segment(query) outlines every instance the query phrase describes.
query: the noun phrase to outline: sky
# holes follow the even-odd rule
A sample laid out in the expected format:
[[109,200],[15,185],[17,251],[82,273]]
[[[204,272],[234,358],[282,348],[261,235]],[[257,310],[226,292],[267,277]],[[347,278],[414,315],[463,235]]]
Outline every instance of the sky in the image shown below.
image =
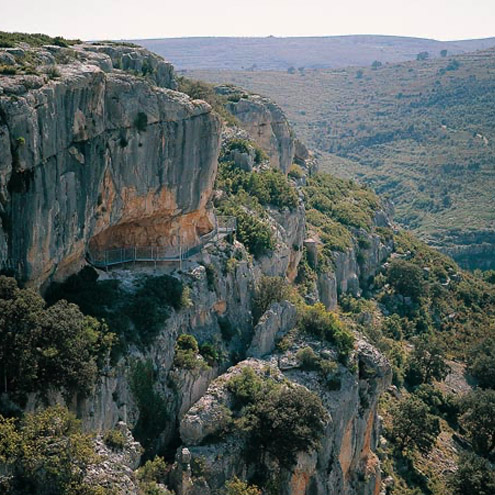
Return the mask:
[[0,0],[0,30],[9,31],[36,32],[86,40],[107,39],[132,39],[201,36],[317,36],[355,34],[381,34],[411,36],[447,40],[490,37],[495,36],[495,0],[184,0]]

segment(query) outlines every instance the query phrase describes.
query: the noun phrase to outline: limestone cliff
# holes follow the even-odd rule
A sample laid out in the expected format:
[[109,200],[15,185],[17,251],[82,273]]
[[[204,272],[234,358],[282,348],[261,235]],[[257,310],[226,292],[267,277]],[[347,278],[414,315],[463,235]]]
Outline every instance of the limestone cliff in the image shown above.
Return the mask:
[[[41,285],[48,277],[65,275],[81,264],[90,243],[105,249],[132,245],[151,246],[177,241],[179,234],[184,244],[193,243],[199,235],[212,229],[207,206],[212,193],[219,148],[220,122],[206,103],[192,100],[170,89],[176,87],[172,67],[157,57],[124,47],[83,45],[74,47],[61,62],[48,69],[48,75],[16,75],[0,77],[0,212],[2,224],[0,231],[0,262],[14,266],[20,277]],[[40,59],[51,54],[49,48],[33,55]],[[40,65],[38,71],[45,70],[46,65]],[[142,76],[144,63],[148,71]],[[115,67],[132,70],[132,74]]]
[[261,96],[246,93],[241,90],[227,86],[220,86],[215,89],[222,95],[230,96],[227,110],[239,121],[239,125],[247,131],[250,135],[269,156],[272,166],[280,169],[283,173],[287,173],[293,162],[296,144],[294,134],[287,118],[279,106],[267,98]]
[[[230,400],[224,384],[247,365],[260,374],[269,369],[272,376],[313,392],[321,399],[325,410],[325,427],[317,448],[298,453],[296,466],[280,471],[279,495],[377,494],[380,487],[380,467],[376,452],[380,426],[376,412],[378,398],[390,381],[390,365],[359,335],[347,363],[342,364],[334,345],[301,333],[282,350],[275,344],[298,328],[298,308],[285,297],[270,305],[258,319],[253,316],[254,296],[263,276],[277,277],[289,284],[297,282],[307,236],[306,210],[301,189],[306,177],[285,177],[294,158],[301,163],[314,163],[309,151],[295,141],[289,123],[279,108],[265,98],[247,94],[226,104],[247,137],[265,151],[268,161],[253,168],[255,154],[237,152],[232,159],[256,174],[272,167],[295,195],[291,207],[271,204],[246,209],[251,216],[259,215],[274,241],[271,249],[256,257],[238,240],[227,237],[209,243],[180,267],[161,268],[187,288],[187,302],[179,309],[170,309],[157,335],[143,346],[132,344],[111,365],[105,366],[92,394],[68,399],[59,391],[29,395],[25,410],[36,410],[48,403],[65,402],[82,420],[85,429],[99,432],[94,446],[106,461],[90,472],[90,481],[123,494],[137,495],[139,488],[133,471],[141,453],[124,423],[139,437],[137,426],[144,415],[133,382],[136,363],[146,363],[154,380],[147,385],[162,403],[164,420],[148,441],[148,454],[167,452],[171,466],[166,482],[180,495],[215,495],[234,474],[244,478],[253,474],[242,453],[243,441],[236,433],[216,437],[217,421]],[[20,69],[18,75],[0,76],[0,262],[25,281],[37,286],[77,270],[84,262],[86,250],[178,243],[191,244],[213,227],[213,196],[222,196],[222,191],[213,192],[223,126],[208,104],[177,92],[172,66],[139,48],[111,44],[85,45],[68,48],[46,47],[31,51],[29,58],[36,61],[36,74],[26,74],[23,49],[8,54]],[[369,231],[354,229],[349,250],[335,252],[332,269],[320,272],[315,297],[334,309],[338,292],[359,293],[362,282],[375,273],[392,248],[375,233],[383,219],[377,218]],[[116,280],[123,286],[122,298],[131,297],[143,278],[157,274],[145,267],[125,268],[98,273],[101,280]],[[177,338],[184,333],[194,337],[200,345],[213,347],[216,353],[210,363],[198,353],[187,367],[177,364]],[[329,378],[302,366],[297,352],[308,347],[335,367]],[[117,454],[102,444],[102,432],[115,427],[126,436],[123,451]],[[273,466],[273,459],[266,458],[266,468]]]

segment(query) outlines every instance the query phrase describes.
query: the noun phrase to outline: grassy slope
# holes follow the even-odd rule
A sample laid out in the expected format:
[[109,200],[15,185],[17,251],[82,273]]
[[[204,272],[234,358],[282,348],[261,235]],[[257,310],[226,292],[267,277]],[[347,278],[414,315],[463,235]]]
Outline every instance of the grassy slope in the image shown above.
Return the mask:
[[[270,96],[286,110],[298,133],[312,147],[321,152],[322,168],[340,176],[357,178],[369,183],[381,194],[389,195],[396,203],[396,219],[434,245],[453,245],[473,241],[456,238],[459,230],[464,238],[471,234],[475,238],[495,228],[495,206],[492,189],[495,177],[495,122],[493,118],[495,110],[495,50],[441,59],[386,65],[377,70],[352,68],[336,70],[305,71],[304,75],[281,72],[194,72],[194,76],[206,80],[239,84],[253,91]],[[362,70],[362,78],[357,77],[358,70]]]

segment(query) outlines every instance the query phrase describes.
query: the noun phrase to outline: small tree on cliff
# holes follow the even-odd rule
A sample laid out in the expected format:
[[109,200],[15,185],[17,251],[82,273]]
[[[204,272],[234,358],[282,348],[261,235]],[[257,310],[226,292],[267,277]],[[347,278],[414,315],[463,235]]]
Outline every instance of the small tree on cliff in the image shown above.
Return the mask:
[[390,434],[400,451],[410,450],[416,448],[423,454],[428,453],[431,449],[435,442],[440,430],[439,419],[429,413],[429,408],[423,401],[416,397],[411,396],[400,401],[397,406],[393,409],[393,419]]
[[415,338],[414,343],[415,347],[409,356],[407,365],[406,380],[412,385],[418,385],[424,383],[429,383],[432,379],[441,380],[445,379],[449,371],[449,367],[446,363],[443,349],[437,339],[426,335]]
[[254,485],[249,485],[235,476],[225,484],[224,495],[261,495],[261,491]]

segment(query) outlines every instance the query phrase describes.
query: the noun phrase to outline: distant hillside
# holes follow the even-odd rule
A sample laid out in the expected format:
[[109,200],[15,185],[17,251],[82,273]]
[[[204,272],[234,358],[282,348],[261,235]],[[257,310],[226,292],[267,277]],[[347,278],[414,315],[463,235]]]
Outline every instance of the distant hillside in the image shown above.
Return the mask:
[[466,267],[495,268],[495,49],[452,57],[385,65],[374,70],[370,67],[333,70],[306,70],[302,73],[202,71],[187,74],[191,77],[217,82],[230,82],[271,97],[284,108],[293,122],[299,135],[315,149],[320,151],[323,168],[341,176],[353,177],[370,184],[380,193],[394,199],[397,219],[430,243],[448,252]]
[[286,70],[291,67],[322,68],[334,68],[355,65],[367,66],[376,60],[382,62],[399,62],[415,59],[419,52],[428,52],[430,57],[439,57],[442,50],[446,50],[450,55],[488,48],[495,46],[495,38],[446,42],[428,39],[377,35],[356,35],[352,36],[308,37],[298,37],[280,38],[276,37],[256,38],[239,38],[219,37],[159,39],[149,40],[131,40],[163,56],[179,69],[276,70]]

